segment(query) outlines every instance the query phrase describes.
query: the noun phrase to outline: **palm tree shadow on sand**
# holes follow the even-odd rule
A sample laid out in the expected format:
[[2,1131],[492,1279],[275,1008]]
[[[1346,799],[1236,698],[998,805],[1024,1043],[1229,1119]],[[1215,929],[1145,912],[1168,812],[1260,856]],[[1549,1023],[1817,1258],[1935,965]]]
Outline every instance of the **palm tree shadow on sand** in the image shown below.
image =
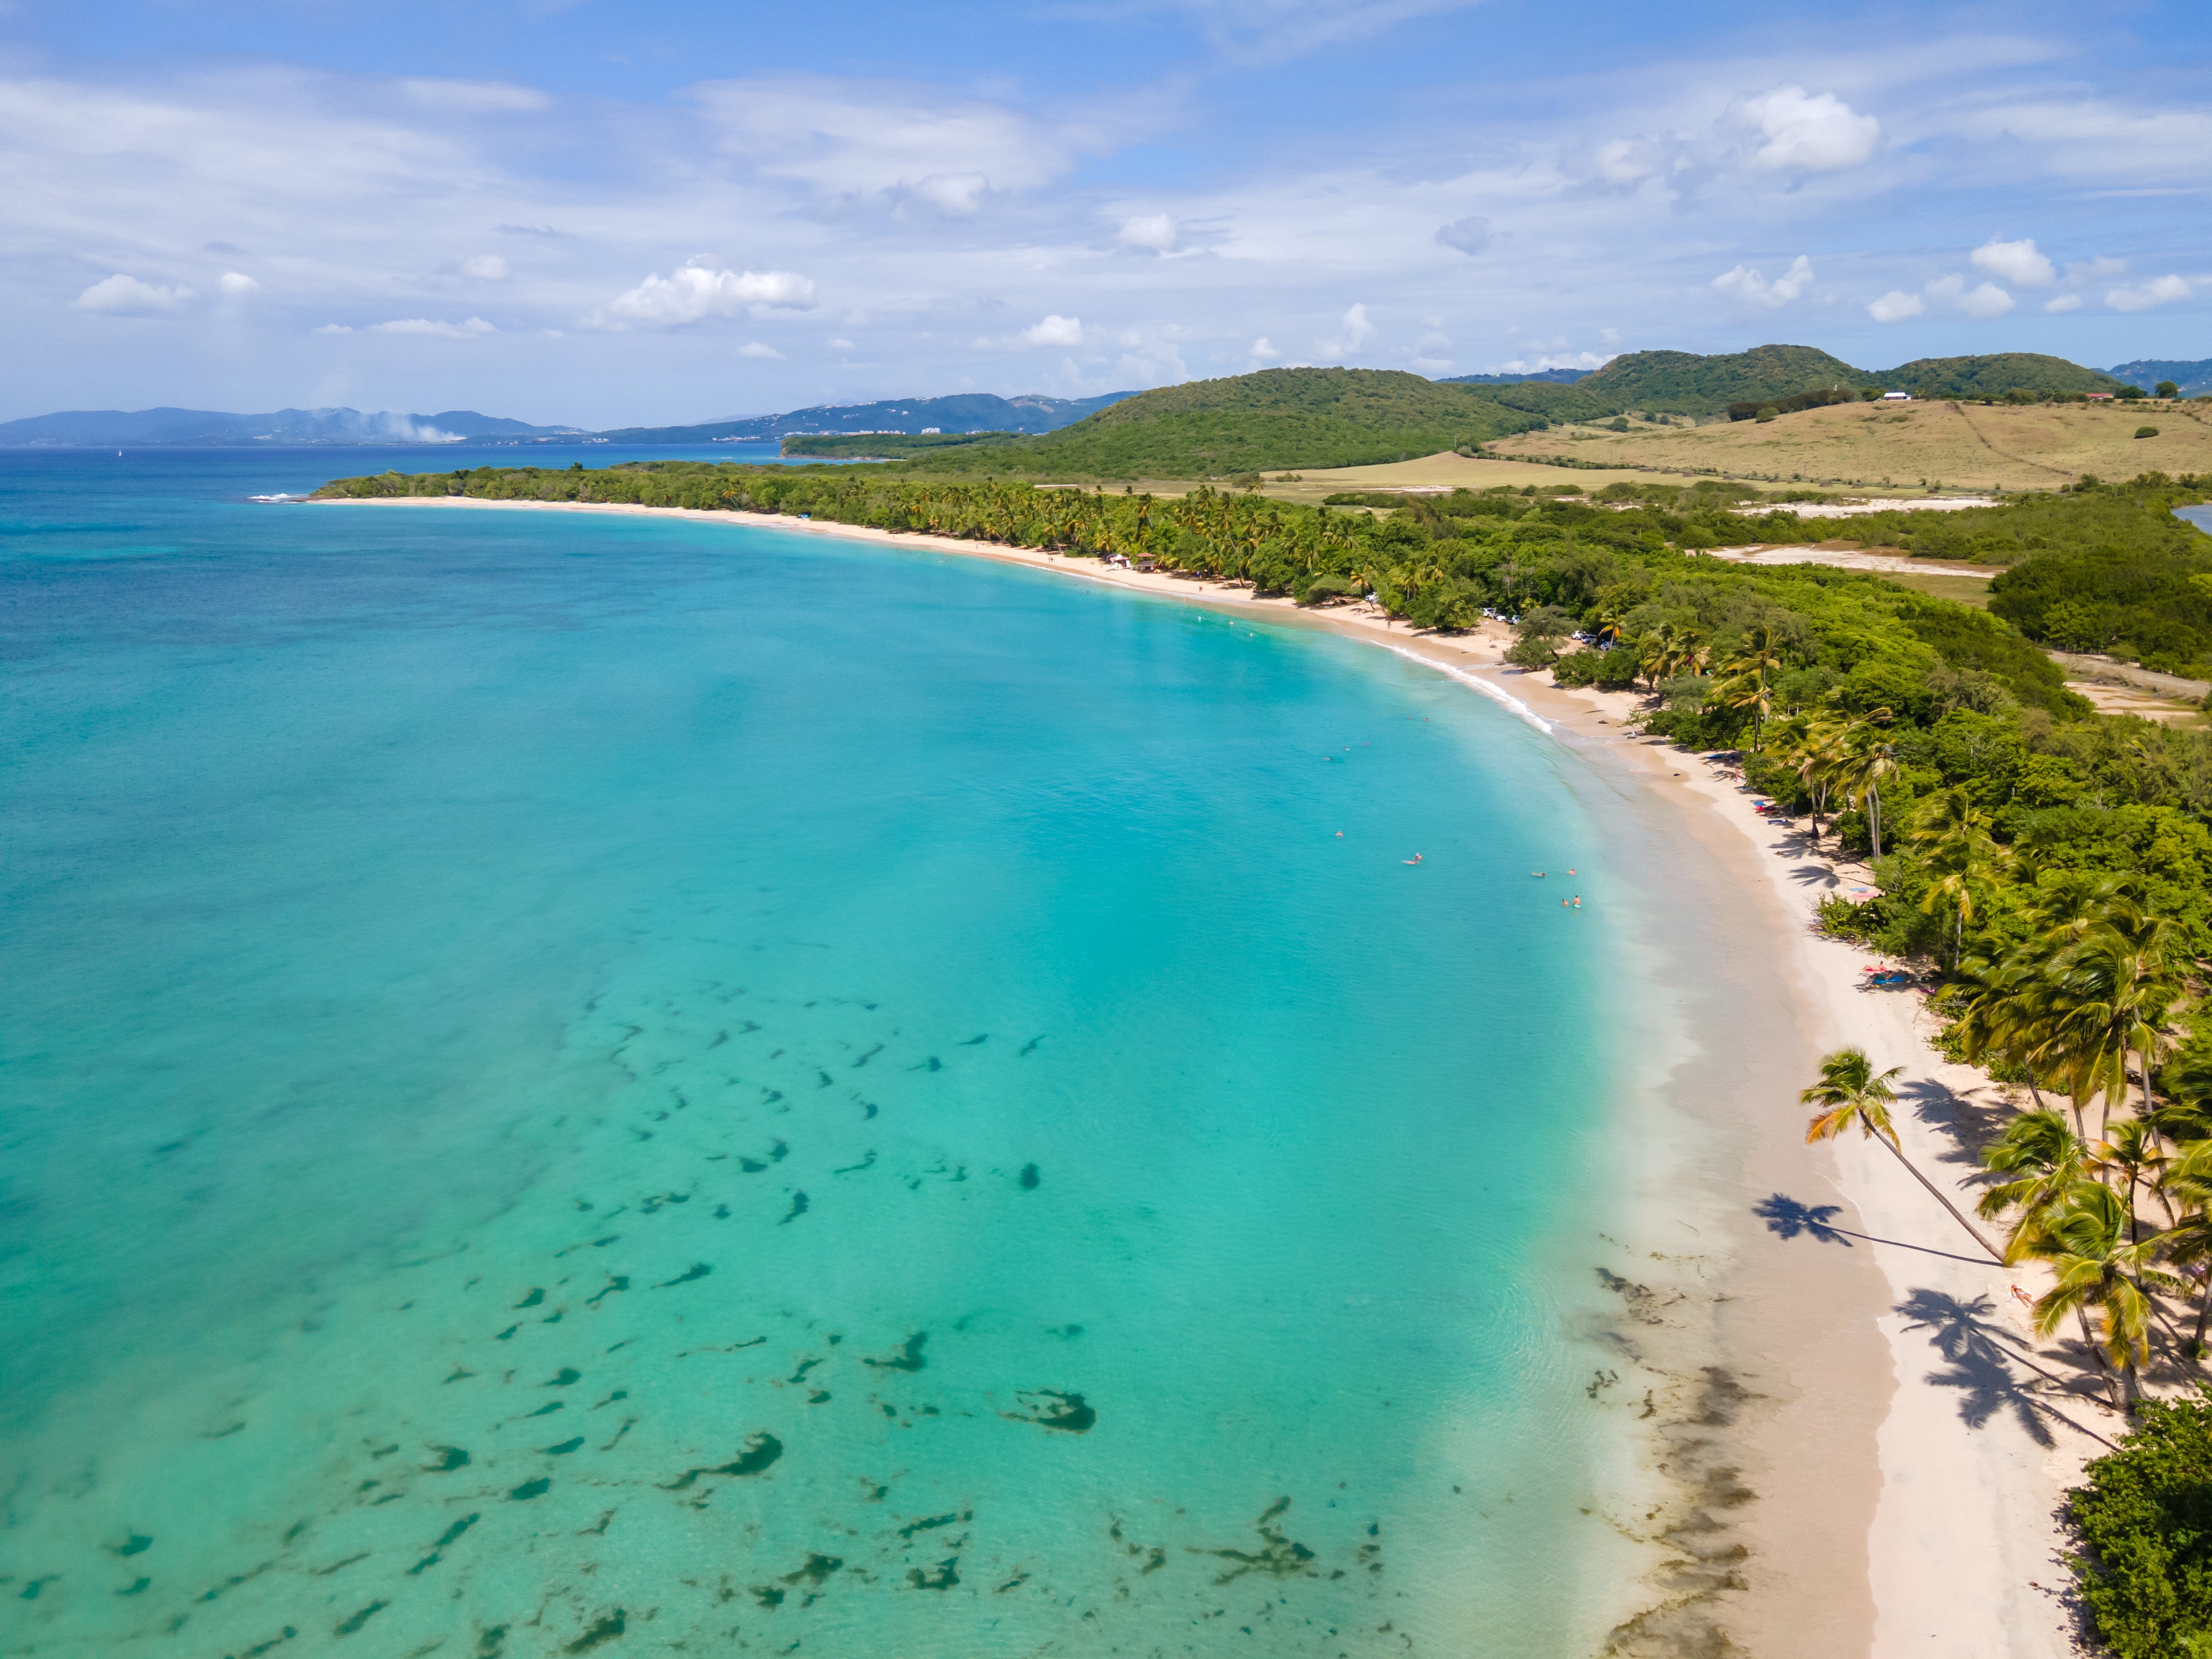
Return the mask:
[[1969,1428],[1982,1429],[2002,1411],[2011,1411],[2022,1429],[2040,1446],[2050,1448],[2056,1441],[2040,1413],[2056,1411],[2045,1402],[2036,1401],[2014,1367],[2020,1357],[2014,1335],[1990,1319],[1994,1310],[1986,1295],[1966,1301],[1948,1293],[1924,1287],[1914,1290],[1893,1310],[1905,1318],[1906,1330],[1928,1332],[1930,1344],[1946,1364],[1946,1369],[1930,1373],[1925,1380],[1931,1385],[1960,1390],[1959,1413]]

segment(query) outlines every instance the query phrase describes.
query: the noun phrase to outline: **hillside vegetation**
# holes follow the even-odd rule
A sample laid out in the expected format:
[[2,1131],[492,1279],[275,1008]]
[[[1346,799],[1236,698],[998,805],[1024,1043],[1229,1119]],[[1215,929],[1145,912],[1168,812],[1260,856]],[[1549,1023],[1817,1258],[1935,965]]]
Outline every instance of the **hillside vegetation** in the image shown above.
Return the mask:
[[1892,369],[1864,370],[1810,347],[1771,344],[1738,354],[1704,356],[1669,350],[1624,354],[1577,385],[1585,392],[1610,398],[1622,407],[1642,411],[1711,415],[1739,403],[1777,402],[1816,391],[1904,390],[1929,398],[1999,396],[2014,390],[2067,393],[2117,390],[2120,383],[2108,375],[2052,356],[2020,353],[1917,360]]
[[1403,372],[1335,368],[1285,368],[1161,388],[1129,398],[1048,436],[928,446],[886,438],[859,452],[849,442],[794,437],[785,445],[788,453],[838,455],[867,453],[905,458],[931,472],[1046,479],[1224,478],[1271,470],[1366,465],[1468,447],[1559,419],[1591,418],[1614,412],[1614,402],[1573,386],[1534,382],[1499,387],[1444,385]]
[[[1626,433],[1586,423],[1565,431],[1521,434],[1489,444],[1487,453],[1507,458],[1566,459],[1571,465],[1598,465],[1875,489],[1938,483],[1957,488],[2049,490],[2087,477],[2130,477],[2148,470],[2176,474],[2212,471],[2212,410],[2200,404],[1972,404],[1940,401],[1905,404],[1847,404],[1790,413],[1773,420],[1684,428],[1635,424]],[[2136,435],[2147,424],[2156,435]]]

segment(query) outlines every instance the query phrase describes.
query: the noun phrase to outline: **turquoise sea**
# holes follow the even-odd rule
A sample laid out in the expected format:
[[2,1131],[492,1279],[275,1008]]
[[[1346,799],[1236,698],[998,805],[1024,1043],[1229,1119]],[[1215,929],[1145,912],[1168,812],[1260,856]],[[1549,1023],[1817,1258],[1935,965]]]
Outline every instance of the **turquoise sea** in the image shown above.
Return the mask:
[[1627,1439],[1592,1381],[1611,1363],[1595,1251],[1620,1194],[1618,1055],[1595,1010],[1635,995],[1607,906],[1626,903],[1581,765],[1539,729],[1426,667],[1328,634],[976,561],[742,526],[563,514],[252,503],[331,476],[440,457],[298,452],[0,454],[0,939],[9,987],[0,1004],[0,1653],[46,1656],[645,1654],[1536,1656],[1586,1651],[1624,1587],[1608,1500]]

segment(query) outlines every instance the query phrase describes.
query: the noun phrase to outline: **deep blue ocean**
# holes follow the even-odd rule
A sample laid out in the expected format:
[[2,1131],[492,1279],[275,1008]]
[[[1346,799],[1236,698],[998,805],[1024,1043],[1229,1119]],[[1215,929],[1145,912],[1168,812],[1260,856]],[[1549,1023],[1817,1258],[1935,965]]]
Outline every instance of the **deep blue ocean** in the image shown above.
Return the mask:
[[1625,899],[1576,763],[1547,735],[1427,667],[1322,631],[977,561],[743,525],[567,514],[255,503],[346,472],[632,458],[531,450],[0,453],[0,1648],[16,1656],[799,1652],[843,1659],[1048,1654],[1547,1656],[1583,1650],[1620,1558],[1607,1504],[1620,1449],[1591,1380],[1609,1361],[1590,1249],[1620,1189],[1607,1004],[1633,994],[1602,918]]

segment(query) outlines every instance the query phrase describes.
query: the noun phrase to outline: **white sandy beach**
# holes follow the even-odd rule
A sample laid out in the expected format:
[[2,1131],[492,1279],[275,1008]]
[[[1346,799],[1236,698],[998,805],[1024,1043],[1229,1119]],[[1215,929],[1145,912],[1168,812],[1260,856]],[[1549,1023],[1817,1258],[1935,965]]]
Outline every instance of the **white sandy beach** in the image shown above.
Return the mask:
[[[1759,1407],[1745,1414],[1753,1488],[1766,1493],[1738,1520],[1751,1545],[1740,1595],[1720,1618],[1744,1652],[2050,1659],[2075,1651],[2057,1512],[2062,1493],[2116,1419],[2081,1394],[2026,1393],[2036,1373],[2017,1355],[2037,1352],[2014,1283],[2033,1291],[2024,1273],[1990,1263],[1887,1152],[1867,1142],[1807,1148],[1788,1068],[1849,1042],[1906,1073],[1899,1126],[1907,1153],[1940,1183],[1954,1184],[1972,1167],[1948,1126],[1990,1105],[1995,1092],[1981,1073],[1942,1061],[1914,993],[1862,990],[1865,953],[1815,933],[1809,924],[1818,894],[1851,878],[1808,851],[1800,825],[1765,820],[1722,766],[1622,732],[1635,698],[1565,690],[1501,663],[1510,635],[1495,623],[1467,636],[1423,636],[1366,604],[1310,613],[1235,586],[984,544],[793,519],[615,505],[490,501],[449,498],[389,498],[377,504],[688,516],[1023,564],[1188,601],[1281,612],[1425,658],[1553,727],[1571,748],[1638,778],[1725,863],[1759,933],[1783,964],[1796,1030],[1745,1034],[1769,1063],[1747,1068],[1717,1107],[1741,1117],[1752,1146],[1742,1170],[1736,1263],[1723,1297],[1722,1318],[1761,1352],[1748,1387]],[[1804,1200],[1805,1214],[1750,1218],[1748,1194]],[[2037,1362],[2071,1380],[2070,1361],[2045,1353]]]

